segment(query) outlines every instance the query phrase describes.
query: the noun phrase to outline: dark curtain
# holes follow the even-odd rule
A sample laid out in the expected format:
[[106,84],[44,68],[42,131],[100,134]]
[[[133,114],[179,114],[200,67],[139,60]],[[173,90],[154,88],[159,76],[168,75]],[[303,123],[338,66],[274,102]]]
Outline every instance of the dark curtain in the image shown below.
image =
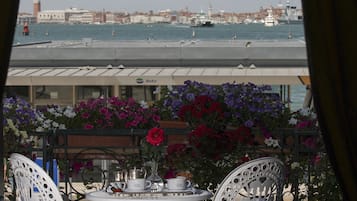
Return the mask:
[[[11,47],[13,42],[13,37],[15,28],[18,9],[19,4],[19,0],[4,0],[1,2],[0,15],[0,73],[0,90],[1,100],[2,100],[7,74],[10,55],[11,51]],[[3,124],[2,117],[2,104],[0,104],[0,111],[1,109],[0,118],[0,148],[1,146],[0,153],[0,200],[4,199],[3,194],[4,196],[4,177],[3,172],[4,174],[3,153],[3,127],[2,122]]]
[[357,200],[357,91],[357,31],[356,27],[357,13],[357,0],[302,0],[304,14],[305,34],[313,97],[326,147],[340,184],[341,188],[344,192],[344,200]]

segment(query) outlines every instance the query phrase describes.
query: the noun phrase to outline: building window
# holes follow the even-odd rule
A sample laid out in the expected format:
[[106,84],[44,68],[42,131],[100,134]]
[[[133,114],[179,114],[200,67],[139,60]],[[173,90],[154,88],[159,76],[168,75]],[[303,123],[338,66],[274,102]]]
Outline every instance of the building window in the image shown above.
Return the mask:
[[137,101],[142,101],[151,102],[156,100],[156,94],[154,94],[155,91],[157,86],[121,86],[120,89],[120,97],[124,99],[132,97],[133,98]]
[[112,95],[112,87],[110,86],[77,86],[76,89],[76,97],[77,101],[88,100],[86,99],[95,98],[104,97],[104,98],[113,96]]
[[30,94],[29,87],[27,86],[8,86],[6,87],[5,88],[5,97],[19,97],[27,101],[30,101]]
[[49,104],[68,105],[72,105],[73,103],[73,91],[71,86],[34,86],[33,91],[34,101],[34,105],[45,105]]

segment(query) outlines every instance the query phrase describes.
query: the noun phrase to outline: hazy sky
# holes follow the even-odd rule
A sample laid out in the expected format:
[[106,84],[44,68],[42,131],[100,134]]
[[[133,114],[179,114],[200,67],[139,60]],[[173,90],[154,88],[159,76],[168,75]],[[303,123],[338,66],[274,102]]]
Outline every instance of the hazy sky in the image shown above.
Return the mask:
[[[279,2],[285,4],[286,0],[41,0],[42,10],[64,9],[74,7],[97,11],[104,9],[110,11],[126,11],[130,12],[137,11],[144,11],[146,12],[150,10],[157,11],[166,9],[179,10],[187,7],[191,11],[198,11],[202,10],[206,12],[210,3],[213,8],[213,12],[217,12],[222,10],[228,12],[233,12],[258,11],[261,6],[265,8],[271,6],[276,6]],[[20,12],[27,12],[32,13],[33,7],[33,0],[20,0]],[[301,8],[301,0],[290,0],[290,4]]]

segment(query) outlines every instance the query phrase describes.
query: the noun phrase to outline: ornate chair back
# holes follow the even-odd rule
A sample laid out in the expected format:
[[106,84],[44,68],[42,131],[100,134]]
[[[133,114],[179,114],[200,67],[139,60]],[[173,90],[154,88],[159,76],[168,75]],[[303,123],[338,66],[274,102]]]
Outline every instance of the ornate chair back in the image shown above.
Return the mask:
[[278,159],[271,157],[265,157],[252,160],[241,165],[229,173],[222,182],[219,186],[214,196],[213,201],[231,201],[250,200],[265,201],[282,200],[282,194],[284,182],[284,164]]
[[13,172],[15,180],[16,186],[16,197],[23,201],[27,201],[31,200],[32,201],[36,200],[47,201],[63,201],[62,197],[57,187],[53,181],[45,171],[39,166],[34,162],[28,158],[22,155],[17,153],[13,153],[10,157],[11,168]]

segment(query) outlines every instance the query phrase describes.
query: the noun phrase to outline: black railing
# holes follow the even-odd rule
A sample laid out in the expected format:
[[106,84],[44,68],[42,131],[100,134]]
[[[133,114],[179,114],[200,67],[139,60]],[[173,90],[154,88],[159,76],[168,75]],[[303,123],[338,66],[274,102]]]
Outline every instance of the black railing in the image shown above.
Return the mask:
[[[43,157],[43,168],[49,172],[50,176],[53,176],[53,159],[59,159],[63,161],[63,170],[65,186],[64,193],[69,196],[68,187],[72,188],[79,196],[76,200],[84,198],[83,194],[74,189],[70,181],[72,170],[70,166],[71,162],[87,155],[92,155],[89,158],[93,159],[97,157],[101,158],[105,157],[120,161],[120,154],[124,155],[130,153],[139,153],[140,140],[147,134],[148,129],[103,129],[101,130],[62,130],[54,132],[31,133],[31,135],[41,138],[42,146],[38,147],[32,147],[30,151],[41,152]],[[273,136],[280,141],[280,147],[274,149],[270,148],[263,144],[257,144],[251,151],[277,155],[283,158],[289,156],[291,161],[300,161],[304,158],[308,158],[317,153],[323,151],[323,147],[319,146],[311,148],[302,144],[304,140],[311,137],[318,139],[320,134],[318,130],[307,129],[303,130],[281,128],[274,131]],[[131,143],[116,145],[106,145],[100,144],[79,146],[69,144],[69,139],[74,136],[81,136],[88,137],[93,136],[125,138],[125,141]],[[190,133],[190,129],[163,128],[167,136],[179,136],[183,137]],[[292,182],[291,192],[295,200],[300,199],[299,183],[302,179],[297,177]],[[305,176],[308,187],[311,177],[311,166],[309,163]],[[252,131],[256,136],[260,135],[258,130]],[[50,162],[48,170],[47,168],[47,162]],[[102,153],[96,155],[97,151]],[[100,174],[108,175],[103,172]]]

